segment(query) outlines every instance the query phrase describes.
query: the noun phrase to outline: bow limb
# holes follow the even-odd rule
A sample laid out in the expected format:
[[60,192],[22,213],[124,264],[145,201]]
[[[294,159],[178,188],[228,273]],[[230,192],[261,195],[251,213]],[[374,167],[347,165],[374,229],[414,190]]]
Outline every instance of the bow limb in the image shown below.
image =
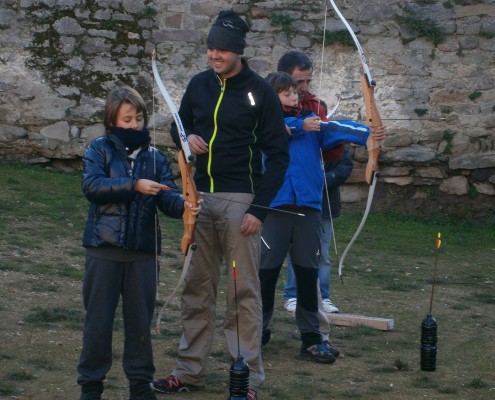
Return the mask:
[[[176,107],[171,98],[162,81],[157,68],[155,58],[155,51],[152,54],[152,68],[154,79],[172,114],[177,127],[182,148],[179,152],[178,159],[181,174],[182,184],[182,192],[184,200],[190,203],[193,207],[197,207],[199,198],[193,176],[192,169],[192,165],[194,158],[190,150],[185,130]],[[160,332],[161,318],[166,307],[184,281],[189,268],[193,253],[196,248],[194,241],[194,233],[196,221],[196,217],[191,211],[190,207],[184,207],[183,219],[184,231],[181,243],[181,250],[184,256],[182,272],[178,282],[172,293],[161,308],[158,314],[156,327],[159,334]]]
[[[345,257],[346,257],[350,249],[361,232],[364,226],[369,213],[371,208],[374,193],[376,187],[377,179],[373,179],[372,183],[369,188],[369,190],[366,208],[362,219],[358,228],[353,236],[351,240],[345,249],[339,261],[339,265],[338,269],[339,277],[343,284],[343,276],[342,272],[344,264]],[[380,174],[377,171],[376,174]]]
[[337,110],[340,103],[340,99],[337,99],[337,102],[333,109],[327,113],[326,118],[328,120],[330,120],[330,118],[336,111]]
[[[337,15],[345,25],[354,42],[359,53],[363,71],[361,78],[361,87],[365,105],[367,125],[371,128],[381,127],[382,123],[374,98],[374,90],[376,83],[372,77],[364,52],[352,28],[340,11],[333,0],[328,0]],[[365,175],[366,181],[370,185],[369,190],[366,208],[358,229],[345,249],[339,262],[339,267],[338,271],[341,282],[343,281],[342,272],[345,258],[350,249],[364,226],[370,210],[379,174],[378,167],[378,159],[380,151],[380,144],[370,135],[367,141],[368,159]]]

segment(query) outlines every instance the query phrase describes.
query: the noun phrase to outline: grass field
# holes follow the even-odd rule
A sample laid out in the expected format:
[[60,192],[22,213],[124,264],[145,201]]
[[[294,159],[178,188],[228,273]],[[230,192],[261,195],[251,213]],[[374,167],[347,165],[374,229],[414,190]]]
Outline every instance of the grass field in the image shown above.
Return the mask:
[[[346,259],[343,286],[337,279],[337,267],[332,270],[332,298],[342,312],[394,319],[394,329],[386,332],[364,327],[333,326],[332,339],[343,354],[334,365],[320,365],[301,359],[298,355],[300,342],[294,319],[282,307],[282,278],[279,283],[272,339],[263,352],[266,380],[260,392],[260,399],[385,399],[416,400],[421,398],[436,399],[495,399],[495,224],[493,217],[482,223],[439,216],[430,218],[392,213],[372,213],[364,229]],[[68,174],[20,164],[0,164],[0,324],[0,399],[79,399],[79,388],[76,383],[76,370],[81,344],[81,330],[84,313],[81,296],[84,250],[80,244],[88,204],[80,190],[81,174]],[[168,399],[227,399],[229,360],[222,331],[225,294],[221,291],[218,301],[217,335],[211,352],[208,387],[203,392],[162,397]],[[438,254],[437,276],[433,312],[438,324],[438,358],[436,372],[422,372],[419,367],[420,325],[429,308],[435,253],[435,240],[438,232],[442,233],[443,242]],[[182,232],[181,222],[162,218],[164,254],[159,258],[162,268],[158,307],[175,286],[181,270],[180,239]],[[180,334],[178,296],[168,306],[160,334],[153,334],[157,377],[168,375],[173,367]],[[120,313],[116,316],[114,338],[114,366],[107,377],[105,399],[128,399],[127,383],[121,370],[122,324]],[[340,254],[357,227],[362,213],[347,213],[335,221],[335,230]]]

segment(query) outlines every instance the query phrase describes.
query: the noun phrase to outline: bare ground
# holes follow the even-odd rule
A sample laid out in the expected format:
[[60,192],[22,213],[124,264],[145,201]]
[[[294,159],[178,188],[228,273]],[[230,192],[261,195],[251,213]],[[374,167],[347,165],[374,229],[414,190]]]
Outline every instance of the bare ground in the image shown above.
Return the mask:
[[[419,371],[419,353],[420,323],[426,312],[429,298],[428,287],[411,292],[391,291],[376,291],[369,298],[370,290],[365,288],[361,298],[357,297],[352,281],[343,286],[335,285],[335,300],[343,311],[392,318],[395,322],[395,330],[384,332],[363,328],[334,327],[334,341],[344,354],[334,365],[318,365],[302,359],[298,356],[299,343],[297,330],[292,317],[283,310],[280,298],[273,328],[273,339],[263,352],[267,378],[259,398],[304,399],[328,399],[367,398],[416,400],[420,398],[439,399],[489,399],[495,394],[495,374],[494,305],[469,300],[474,292],[461,286],[438,286],[434,313],[439,323],[439,337],[438,368],[436,372],[428,373]],[[76,370],[82,338],[80,323],[54,322],[45,325],[25,321],[38,310],[58,308],[76,312],[82,310],[80,280],[52,275],[36,275],[5,270],[0,272],[0,316],[2,320],[0,331],[0,375],[3,385],[9,384],[13,386],[12,392],[1,396],[2,399],[78,399],[79,389],[76,383]],[[220,293],[218,333],[210,359],[209,386],[203,392],[163,397],[170,399],[228,399],[228,371],[231,361],[226,353],[221,327],[223,297]],[[161,335],[154,338],[157,377],[164,377],[172,370],[180,333],[178,303],[176,298],[166,314]],[[127,383],[121,369],[122,334],[117,317],[114,346],[115,362],[106,382],[105,399],[128,399]],[[160,287],[161,296],[166,297],[180,272],[172,269],[166,273],[173,278]]]

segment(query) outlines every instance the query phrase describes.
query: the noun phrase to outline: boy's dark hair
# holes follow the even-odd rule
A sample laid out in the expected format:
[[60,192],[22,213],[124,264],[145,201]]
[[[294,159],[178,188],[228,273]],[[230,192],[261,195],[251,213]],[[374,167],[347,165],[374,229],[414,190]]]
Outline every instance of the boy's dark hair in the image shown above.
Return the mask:
[[265,78],[269,84],[273,87],[277,94],[290,89],[291,88],[297,89],[297,83],[295,79],[290,75],[286,72],[280,71],[278,72],[272,72]]
[[142,111],[144,120],[144,126],[146,129],[148,122],[148,115],[145,103],[140,94],[133,88],[124,86],[119,88],[114,89],[108,94],[105,107],[104,116],[104,125],[107,130],[115,126],[118,112],[122,104],[127,103],[135,107],[138,113]]
[[299,51],[289,51],[282,56],[279,60],[277,67],[277,71],[283,71],[288,73],[292,75],[293,71],[297,68],[300,70],[304,71],[309,69],[313,69],[313,64],[310,58],[305,54]]

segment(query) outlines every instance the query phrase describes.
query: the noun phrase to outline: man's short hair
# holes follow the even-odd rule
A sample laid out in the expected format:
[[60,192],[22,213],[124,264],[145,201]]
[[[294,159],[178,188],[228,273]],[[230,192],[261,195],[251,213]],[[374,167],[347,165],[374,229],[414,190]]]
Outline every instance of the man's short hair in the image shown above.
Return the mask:
[[282,56],[279,61],[277,67],[277,71],[287,72],[288,74],[292,74],[295,69],[303,70],[313,69],[313,64],[311,60],[307,55],[302,52],[298,51],[289,51]]

